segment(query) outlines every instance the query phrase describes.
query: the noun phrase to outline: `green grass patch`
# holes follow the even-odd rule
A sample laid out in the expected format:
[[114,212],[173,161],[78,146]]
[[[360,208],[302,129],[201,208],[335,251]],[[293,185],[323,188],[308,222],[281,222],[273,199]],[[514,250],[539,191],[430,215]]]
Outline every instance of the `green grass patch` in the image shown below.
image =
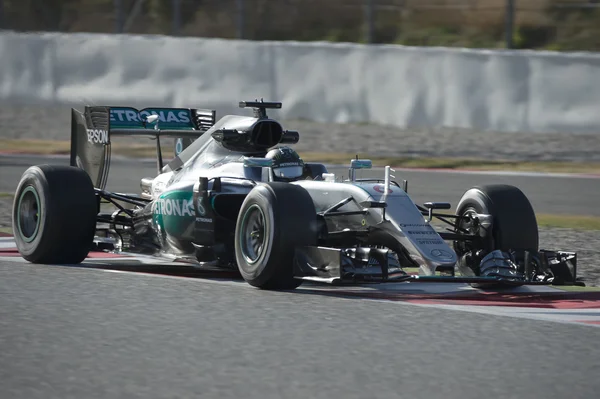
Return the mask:
[[[577,230],[600,230],[600,217],[596,216],[567,215],[551,214],[537,213],[536,217],[539,228],[567,228]],[[448,225],[434,218],[434,220],[430,223],[437,229],[444,229],[448,227]],[[455,209],[451,209],[448,213],[453,213]]]
[[[48,155],[66,155],[70,153],[70,141],[26,139],[0,139],[0,147],[2,152],[8,153],[25,154]],[[111,143],[111,154],[137,158],[152,158],[156,157],[156,146],[152,140],[149,144],[138,144],[118,142]],[[173,149],[171,141],[160,145],[164,156],[168,156],[172,153]]]
[[583,230],[600,230],[600,217],[592,216],[556,215],[536,214],[539,227],[550,227],[567,228]]
[[15,153],[40,154],[41,155],[68,154],[70,147],[70,143],[67,141],[41,140],[31,139],[0,139],[0,146],[2,152]]
[[[600,162],[563,162],[541,161],[534,162],[503,160],[490,160],[467,158],[420,157],[416,158],[406,157],[380,157],[363,154],[360,158],[370,158],[375,166],[383,166],[387,165],[400,168],[417,168],[434,169],[439,168],[461,170],[484,170],[571,173],[581,173],[600,174]],[[69,154],[70,145],[68,141],[36,140],[0,139],[0,146],[2,152],[45,155]],[[137,158],[153,158],[157,155],[154,143],[144,144],[117,142],[112,143],[112,154]],[[300,154],[305,161],[316,161],[328,164],[349,164],[356,154],[321,152],[307,152]],[[164,157],[172,156],[172,144],[168,142],[162,145]]]

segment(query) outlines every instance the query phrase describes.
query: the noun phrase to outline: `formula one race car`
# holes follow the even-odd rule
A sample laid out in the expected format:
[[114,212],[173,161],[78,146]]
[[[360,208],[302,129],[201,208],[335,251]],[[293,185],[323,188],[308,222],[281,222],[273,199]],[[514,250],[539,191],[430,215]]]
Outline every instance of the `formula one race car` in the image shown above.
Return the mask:
[[[247,283],[264,289],[292,289],[306,280],[334,283],[426,281],[463,282],[481,285],[576,284],[576,254],[572,252],[539,250],[537,221],[530,202],[518,188],[504,184],[469,188],[458,203],[455,214],[441,214],[437,211],[451,208],[450,203],[430,202],[417,206],[407,194],[407,182],[394,182],[390,166],[384,168],[381,179],[356,179],[356,170],[372,167],[369,160],[351,159],[348,179],[342,180],[317,163],[305,163],[288,145],[299,142],[299,133],[283,129],[280,123],[267,116],[267,108],[280,108],[282,103],[240,102],[240,108],[253,107],[254,117],[229,115],[216,122],[215,111],[195,109],[137,109],[122,107],[86,107],[83,113],[72,109],[71,166],[32,166],[24,173],[17,188],[13,210],[13,228],[18,250],[26,260],[36,263],[80,263],[92,249],[165,257],[198,265],[238,270]],[[141,193],[135,195],[105,191],[109,168],[111,137],[125,135],[151,136],[157,143],[157,177],[141,179]],[[176,137],[175,157],[164,166],[160,142],[161,137]],[[431,225],[433,217],[450,228],[440,232]],[[102,203],[113,203],[116,212],[100,212]]]

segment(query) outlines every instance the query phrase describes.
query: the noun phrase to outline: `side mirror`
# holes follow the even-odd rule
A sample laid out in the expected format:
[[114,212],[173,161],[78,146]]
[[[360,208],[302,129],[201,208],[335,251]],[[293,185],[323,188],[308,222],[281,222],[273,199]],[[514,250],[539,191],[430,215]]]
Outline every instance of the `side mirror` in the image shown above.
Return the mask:
[[351,161],[350,168],[353,169],[371,169],[372,167],[372,162],[371,160],[363,159],[352,159]]
[[371,169],[372,167],[372,162],[371,160],[363,159],[352,159],[350,164],[349,175],[349,180],[351,181],[355,181],[356,176],[355,171],[358,169]]

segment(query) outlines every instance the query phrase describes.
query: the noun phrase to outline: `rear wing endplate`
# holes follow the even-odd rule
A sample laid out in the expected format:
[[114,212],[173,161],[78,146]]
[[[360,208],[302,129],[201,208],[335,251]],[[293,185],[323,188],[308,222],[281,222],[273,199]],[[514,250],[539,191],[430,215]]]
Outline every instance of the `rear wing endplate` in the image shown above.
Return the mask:
[[[82,112],[73,108],[71,114],[71,137],[70,164],[84,169],[90,176],[95,187],[102,189],[106,188],[111,156],[111,137],[124,136],[142,136],[156,139],[157,163],[158,174],[164,166],[160,141],[161,137],[176,137],[175,156],[182,151],[215,124],[216,118],[216,111],[203,109],[171,108],[147,108],[140,110],[130,107],[86,106]],[[152,115],[157,115],[156,121],[151,122],[147,119]]]

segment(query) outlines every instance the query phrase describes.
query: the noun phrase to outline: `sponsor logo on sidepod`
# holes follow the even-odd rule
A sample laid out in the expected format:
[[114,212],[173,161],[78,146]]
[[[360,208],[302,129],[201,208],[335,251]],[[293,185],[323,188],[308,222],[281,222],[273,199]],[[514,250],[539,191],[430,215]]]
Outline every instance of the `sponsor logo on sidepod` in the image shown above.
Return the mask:
[[155,215],[172,216],[194,216],[193,200],[179,199],[165,199],[161,198],[156,201],[153,205],[153,212]]
[[93,144],[107,144],[109,141],[108,131],[107,130],[95,129],[86,129],[88,142],[92,143]]
[[162,194],[152,205],[153,222],[159,228],[172,236],[189,238],[193,231],[194,222],[199,222],[212,223],[212,218],[202,217],[209,213],[205,203],[200,201],[196,202],[193,197],[192,191],[172,191]]
[[168,192],[164,194],[152,204],[153,220],[155,225],[168,234],[177,237],[181,237],[185,235],[194,222],[194,202],[190,192],[184,191],[176,191],[172,192]]
[[203,205],[203,197],[199,196],[197,202],[197,206],[198,212],[200,216],[205,216],[206,212],[206,211]]
[[212,223],[212,218],[206,218],[206,209],[203,204],[203,197],[199,196],[197,200],[197,214],[200,216],[195,218],[197,222],[206,223]]

